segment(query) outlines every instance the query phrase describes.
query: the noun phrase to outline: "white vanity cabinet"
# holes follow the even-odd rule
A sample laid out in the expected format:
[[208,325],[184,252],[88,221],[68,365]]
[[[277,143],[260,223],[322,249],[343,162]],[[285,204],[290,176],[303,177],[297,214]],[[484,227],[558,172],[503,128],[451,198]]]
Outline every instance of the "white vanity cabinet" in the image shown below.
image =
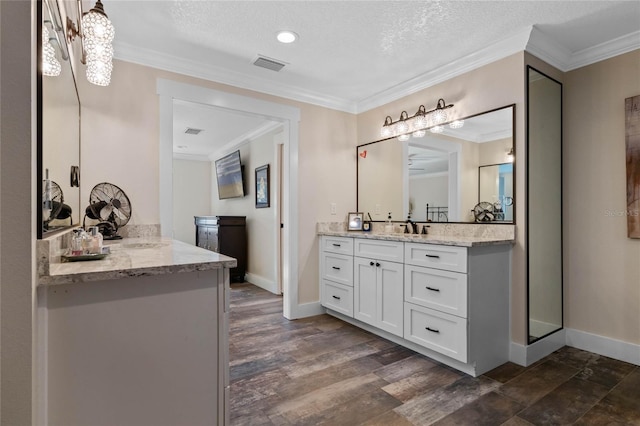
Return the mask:
[[320,264],[321,278],[321,304],[326,307],[349,317],[353,317],[353,274],[354,270],[353,263],[353,239],[342,237],[325,237],[321,238]]
[[[496,244],[473,240],[452,244],[444,240],[438,244],[433,240],[416,242],[416,238],[399,237],[395,240],[385,237],[377,239],[373,236],[349,237],[321,236],[321,300],[328,313],[469,374],[476,376],[509,361],[510,333],[510,311],[509,304],[511,244],[503,241]],[[350,263],[353,269],[352,276],[345,269]]]
[[[389,259],[402,261],[403,253],[403,243],[395,242],[355,239],[354,268],[354,318],[401,337],[403,333],[403,286],[404,264]],[[377,257],[363,257],[372,254]]]

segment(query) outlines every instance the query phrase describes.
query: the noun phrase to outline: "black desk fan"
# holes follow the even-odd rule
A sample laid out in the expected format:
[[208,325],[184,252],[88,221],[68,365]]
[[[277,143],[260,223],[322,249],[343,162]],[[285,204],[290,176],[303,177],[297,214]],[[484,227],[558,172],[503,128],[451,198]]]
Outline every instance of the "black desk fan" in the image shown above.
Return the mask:
[[116,234],[118,229],[127,224],[131,216],[131,204],[126,194],[117,186],[110,183],[104,182],[96,185],[91,191],[89,199],[89,205],[86,209],[83,224],[87,217],[93,220],[99,221],[97,227],[105,240],[121,239],[123,237]]
[[66,219],[71,217],[71,207],[64,203],[64,198],[62,189],[57,183],[46,178],[43,182],[43,194],[42,198],[43,202],[43,227],[45,231],[49,229],[50,222],[56,219]]

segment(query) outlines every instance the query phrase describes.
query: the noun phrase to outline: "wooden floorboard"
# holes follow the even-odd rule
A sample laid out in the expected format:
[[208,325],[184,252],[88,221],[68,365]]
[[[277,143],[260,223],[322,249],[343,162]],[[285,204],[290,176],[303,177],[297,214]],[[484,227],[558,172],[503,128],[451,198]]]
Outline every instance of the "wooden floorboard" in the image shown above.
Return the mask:
[[509,362],[479,377],[473,378],[447,366],[328,315],[289,321],[282,316],[282,298],[250,284],[232,284],[230,327],[231,424],[257,426],[291,425],[388,426],[427,425],[515,426],[565,424],[588,425],[640,425],[640,367],[567,346],[527,368]]

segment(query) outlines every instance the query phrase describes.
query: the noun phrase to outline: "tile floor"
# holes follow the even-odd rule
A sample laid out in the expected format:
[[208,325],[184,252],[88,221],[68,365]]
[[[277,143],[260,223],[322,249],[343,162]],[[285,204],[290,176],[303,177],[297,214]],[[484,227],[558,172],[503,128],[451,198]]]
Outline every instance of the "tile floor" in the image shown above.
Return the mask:
[[428,358],[327,315],[291,321],[282,317],[282,299],[252,285],[232,284],[230,333],[231,425],[263,425],[457,425],[640,425],[640,367],[566,346],[528,368],[508,363],[480,377],[473,378]]

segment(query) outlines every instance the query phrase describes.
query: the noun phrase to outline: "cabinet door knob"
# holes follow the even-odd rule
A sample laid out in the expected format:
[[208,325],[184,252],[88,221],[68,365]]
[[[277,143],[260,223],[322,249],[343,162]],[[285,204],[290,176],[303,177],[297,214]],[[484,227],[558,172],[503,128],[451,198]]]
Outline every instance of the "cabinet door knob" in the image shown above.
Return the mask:
[[439,292],[440,290],[441,289],[435,288],[431,288],[433,287],[426,286],[426,290],[427,289],[431,291]]
[[370,264],[370,266],[374,266],[374,262],[372,261],[368,264]]
[[382,265],[380,263],[376,262],[375,266],[376,264],[376,267],[380,267]]
[[439,330],[430,328],[431,327],[425,327],[425,329],[431,332],[435,333],[439,333]]

